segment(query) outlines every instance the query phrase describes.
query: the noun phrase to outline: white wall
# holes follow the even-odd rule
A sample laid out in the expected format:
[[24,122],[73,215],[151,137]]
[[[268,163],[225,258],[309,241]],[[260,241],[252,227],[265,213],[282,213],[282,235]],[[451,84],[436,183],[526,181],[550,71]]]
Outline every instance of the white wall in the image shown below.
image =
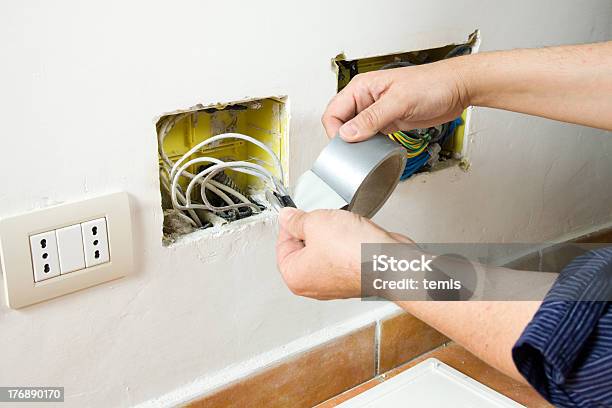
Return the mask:
[[[576,1],[564,0],[498,2],[438,0],[416,1],[214,1],[155,2],[151,1],[12,1],[0,2],[0,110],[2,114],[0,216],[124,189],[133,197],[137,263],[134,276],[15,312],[0,305],[0,385],[65,385],[68,406],[129,406],[151,399],[294,340],[382,306],[355,301],[317,302],[294,297],[284,286],[274,264],[275,225],[270,221],[248,226],[240,233],[171,248],[161,247],[162,216],[158,186],[156,144],[153,118],[161,113],[202,103],[286,94],[291,100],[291,180],[307,168],[326,141],[319,119],[336,86],[329,60],[343,50],[350,58],[447,44],[481,28],[483,50],[597,41],[611,38],[612,4],[609,0]],[[455,169],[424,176],[403,185],[377,220],[383,225],[425,241],[529,241],[547,239],[607,222],[611,217],[612,138],[610,133],[512,114],[478,109],[473,116],[469,174]]]

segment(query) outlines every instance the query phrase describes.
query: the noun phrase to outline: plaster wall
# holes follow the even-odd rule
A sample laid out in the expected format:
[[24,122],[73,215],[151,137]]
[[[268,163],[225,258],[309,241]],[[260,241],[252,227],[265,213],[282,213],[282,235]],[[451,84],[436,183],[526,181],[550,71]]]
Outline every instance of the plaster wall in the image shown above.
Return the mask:
[[[342,51],[351,58],[427,48],[465,39],[476,27],[482,31],[481,51],[609,40],[612,34],[612,2],[559,0],[496,2],[480,0],[376,1],[257,1],[110,1],[98,2],[25,0],[0,2],[0,109],[2,113],[0,217],[120,190],[131,194],[135,235],[136,267],[131,277],[17,311],[0,304],[0,385],[56,385],[66,387],[66,406],[130,406],[142,403],[163,405],[177,400],[188,383],[203,385],[223,371],[250,361],[250,369],[322,340],[348,324],[357,325],[392,309],[387,304],[356,301],[317,302],[292,296],[276,270],[274,257],[275,221],[271,217],[243,226],[237,231],[166,248],[161,245],[162,229],[154,120],[159,114],[195,105],[288,94],[290,114],[290,181],[294,181],[310,165],[326,141],[319,119],[336,86],[330,60]],[[469,173],[454,168],[418,177],[402,185],[376,220],[384,226],[423,241],[539,241],[594,228],[611,220],[612,136],[607,132],[485,109],[473,111],[468,150],[471,167]]]

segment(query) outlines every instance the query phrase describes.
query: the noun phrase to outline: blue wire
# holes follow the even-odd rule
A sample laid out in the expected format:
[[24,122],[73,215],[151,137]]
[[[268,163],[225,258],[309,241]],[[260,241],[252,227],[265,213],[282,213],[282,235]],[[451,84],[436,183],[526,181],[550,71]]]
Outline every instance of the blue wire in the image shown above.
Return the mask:
[[[406,165],[402,174],[400,178],[401,181],[405,180],[411,176],[423,167],[427,162],[430,158],[430,153],[426,150],[419,155],[415,157],[411,158],[407,160]],[[446,132],[440,139],[438,142],[441,145],[447,140],[450,135],[452,135],[457,127],[462,124],[462,119],[460,117],[450,122]]]
[[417,156],[413,158],[407,159],[406,165],[402,174],[399,180],[405,180],[411,176],[426,164],[430,157],[429,152],[425,151]]
[[454,133],[455,129],[463,123],[463,121],[461,117],[459,117],[454,120],[450,122],[449,121],[449,126],[445,135],[441,138],[440,142],[441,146],[448,138],[450,136]]

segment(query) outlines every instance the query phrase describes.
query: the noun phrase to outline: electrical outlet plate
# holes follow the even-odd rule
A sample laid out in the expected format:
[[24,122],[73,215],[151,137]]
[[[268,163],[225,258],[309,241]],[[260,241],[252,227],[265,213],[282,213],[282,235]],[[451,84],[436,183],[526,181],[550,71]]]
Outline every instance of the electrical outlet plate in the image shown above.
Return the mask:
[[[0,220],[0,252],[3,268],[5,297],[9,307],[16,309],[122,277],[131,272],[133,265],[133,249],[129,200],[127,193],[121,192],[73,203],[59,205]],[[30,250],[30,237],[69,226],[106,218],[108,253],[111,261],[34,283],[32,256]]]

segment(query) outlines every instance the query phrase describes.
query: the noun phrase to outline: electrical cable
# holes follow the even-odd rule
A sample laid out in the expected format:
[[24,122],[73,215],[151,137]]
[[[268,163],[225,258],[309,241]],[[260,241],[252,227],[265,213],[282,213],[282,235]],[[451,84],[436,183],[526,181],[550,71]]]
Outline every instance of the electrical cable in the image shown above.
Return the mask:
[[419,170],[426,164],[430,157],[429,153],[425,151],[424,153],[414,158],[407,160],[407,162],[403,172],[399,180],[405,180],[411,176]]
[[[162,183],[167,189],[169,194],[171,194],[170,177],[170,170],[174,164],[166,154],[163,146],[165,138],[169,132],[177,122],[187,117],[190,113],[184,113],[174,116],[169,116],[158,122],[158,138],[159,154],[162,159],[162,167],[165,173],[162,173]],[[191,209],[186,210],[190,217],[196,224],[199,227],[203,227],[202,222],[196,212]],[[179,186],[178,195],[182,203],[187,202]],[[164,181],[164,175],[168,179]]]
[[[160,168],[160,179],[162,184],[170,195],[172,190],[170,183],[168,169],[164,168],[162,171]],[[193,209],[188,209],[190,210],[185,210],[189,213],[190,217],[185,216],[191,219],[196,225],[196,227],[202,227],[203,225],[200,219],[197,214]],[[182,203],[186,203],[186,199],[184,195],[179,186],[177,193],[178,197]],[[185,215],[182,213],[181,211],[181,215]]]
[[[199,182],[202,189],[208,189],[212,191],[225,201],[227,204],[234,205],[233,201],[222,192],[219,194],[220,190],[216,186],[199,181],[205,173],[206,169],[196,175],[191,175],[191,180],[185,193],[186,200],[184,205],[180,204],[177,199],[178,181],[182,175],[187,175],[185,169],[195,164],[202,163],[212,163],[219,164],[224,162],[218,159],[210,157],[198,157],[200,158],[193,159],[182,165],[179,170],[172,179],[171,190],[171,198],[174,209],[186,209],[190,208],[195,209],[206,209],[214,212],[214,207],[206,199],[205,203],[208,206],[199,206],[191,203],[191,194],[195,184]],[[227,162],[231,164],[236,162]]]
[[210,180],[209,183],[214,186],[226,192],[231,194],[237,198],[244,203],[248,203],[252,202],[249,199],[236,189],[215,180]]
[[[389,138],[402,145],[406,150],[407,161],[404,170],[400,179],[405,180],[418,171],[427,164],[431,156],[428,150],[428,146],[434,146],[435,143],[442,147],[455,130],[462,122],[461,116],[453,121],[440,125],[439,129],[435,127],[409,131],[400,131],[387,134]],[[451,49],[442,59],[446,59],[469,54],[472,52],[472,45],[468,44],[461,44]],[[417,65],[409,61],[396,61],[381,66],[379,70],[389,69],[408,66]],[[419,135],[421,131],[426,131],[424,135]],[[436,134],[431,135],[435,130]]]
[[[233,202],[222,190],[232,193],[240,199],[242,199],[243,196],[234,190],[230,188],[228,189],[219,187],[219,183],[213,181],[207,185],[203,185],[202,191],[208,189],[214,193],[222,199],[229,204],[233,204]],[[194,211],[188,207],[189,200],[187,200],[185,195],[182,195],[182,193],[180,185],[176,184],[176,191],[172,189],[172,185],[168,188],[170,195],[174,191],[179,196],[181,203],[185,208],[176,207],[173,200],[173,205],[174,209],[191,211],[190,215],[197,220],[200,219]],[[204,158],[208,161],[213,162],[221,162],[220,160],[212,158]],[[168,162],[171,162],[169,158],[168,157]],[[190,194],[191,190],[187,193]]]
[[225,172],[220,172],[216,174],[215,175],[211,182],[214,181],[225,185],[245,196],[247,196],[240,188],[233,179],[233,178],[228,175],[227,172],[223,171]]
[[414,138],[410,136],[404,132],[399,131],[389,134],[388,136],[390,139],[395,141],[405,147],[407,151],[407,158],[412,158],[417,156],[421,154],[427,147],[431,139],[431,135],[427,133],[422,137],[418,138]]
[[[251,175],[262,179],[268,186],[276,191],[285,191],[281,181],[275,177],[263,166],[245,161],[234,161],[224,162],[218,159],[210,157],[200,157],[188,160],[193,155],[199,152],[206,146],[225,139],[239,139],[253,144],[265,151],[272,158],[274,166],[280,176],[280,180],[284,179],[283,170],[279,159],[271,149],[260,141],[249,136],[237,133],[225,133],[211,137],[199,143],[184,154],[175,162],[168,157],[163,147],[165,138],[175,124],[193,113],[183,113],[166,119],[158,125],[158,135],[159,153],[168,177],[162,177],[164,187],[169,191],[173,208],[180,211],[187,211],[195,223],[201,226],[201,221],[194,209],[203,209],[218,213],[233,209],[238,210],[242,215],[254,212],[262,212],[260,206],[252,202],[236,188],[234,183],[222,183],[211,178],[227,169]],[[211,204],[205,194],[205,190],[209,190],[223,200],[228,205],[224,206],[215,206]],[[194,175],[186,169],[191,166],[202,162],[214,163],[213,165]],[[200,194],[203,204],[193,203],[191,198],[193,189],[197,182],[201,186]],[[183,195],[179,180],[182,176],[190,179],[187,189]],[[229,194],[236,198],[237,203],[227,195]]]
[[[404,170],[399,180],[405,180],[420,170],[426,165],[427,165],[431,157],[429,149],[427,149],[417,156],[409,158],[406,163]],[[442,128],[442,130],[436,138],[437,139],[435,143],[442,146],[454,132],[457,126],[462,125],[462,119],[459,117],[452,121],[447,123],[448,126]],[[430,142],[429,146],[435,146]]]
[[[201,171],[190,181],[186,191],[186,199],[187,197],[186,207],[207,209],[215,212],[248,206],[253,208],[258,212],[260,211],[259,207],[255,204],[249,201],[245,202],[221,207],[217,207],[210,204],[203,195],[204,207],[197,204],[192,204],[190,200],[190,194],[196,182],[201,178],[205,176],[205,178],[202,182],[203,185],[207,185],[212,177],[218,172],[226,168],[231,168],[232,170],[256,176],[266,181],[270,181],[269,185],[275,191],[277,191],[277,182],[270,172],[260,165],[243,161],[236,161],[232,162],[220,162]],[[191,161],[181,167],[181,169],[190,163],[204,159],[212,159],[210,158],[199,158]],[[174,176],[173,183],[177,182],[178,177]]]
[[172,167],[170,178],[174,177],[175,172],[182,162],[192,155],[200,150],[205,146],[220,140],[229,139],[241,139],[252,143],[259,147],[268,153],[273,160],[281,180],[284,180],[284,176],[282,167],[280,161],[274,152],[267,146],[258,140],[246,135],[238,133],[225,133],[211,137],[199,143],[182,156]]

